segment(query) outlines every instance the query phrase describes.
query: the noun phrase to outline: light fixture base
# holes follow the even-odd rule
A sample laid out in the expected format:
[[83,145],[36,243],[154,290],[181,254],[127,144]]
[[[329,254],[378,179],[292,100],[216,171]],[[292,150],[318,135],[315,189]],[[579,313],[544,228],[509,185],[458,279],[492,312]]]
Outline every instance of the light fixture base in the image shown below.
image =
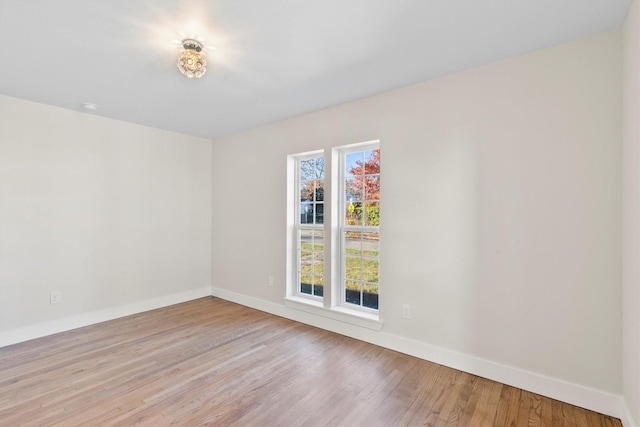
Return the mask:
[[186,39],[182,41],[182,45],[184,49],[189,50],[193,50],[197,52],[202,52],[203,48],[202,44],[198,41],[194,39]]

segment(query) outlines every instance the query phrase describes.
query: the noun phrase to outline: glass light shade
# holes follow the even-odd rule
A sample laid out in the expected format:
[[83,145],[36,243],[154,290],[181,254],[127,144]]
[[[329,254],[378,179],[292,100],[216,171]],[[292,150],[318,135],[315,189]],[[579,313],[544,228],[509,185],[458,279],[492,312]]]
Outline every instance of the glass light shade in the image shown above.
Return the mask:
[[190,78],[200,78],[206,71],[206,59],[204,54],[202,51],[202,45],[198,42],[191,39],[183,40],[184,51],[181,52],[178,58],[177,64],[176,64],[181,73]]

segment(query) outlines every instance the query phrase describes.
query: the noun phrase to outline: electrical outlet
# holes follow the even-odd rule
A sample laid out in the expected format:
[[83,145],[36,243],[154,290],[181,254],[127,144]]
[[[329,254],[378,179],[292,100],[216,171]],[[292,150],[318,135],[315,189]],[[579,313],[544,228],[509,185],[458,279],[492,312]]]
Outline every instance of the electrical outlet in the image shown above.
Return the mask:
[[268,276],[268,280],[267,283],[269,287],[273,287],[274,283],[274,277],[272,276]]
[[407,304],[403,304],[402,307],[402,318],[407,319],[411,319],[411,306]]
[[56,304],[61,303],[61,292],[57,291],[54,291],[50,293],[50,304]]

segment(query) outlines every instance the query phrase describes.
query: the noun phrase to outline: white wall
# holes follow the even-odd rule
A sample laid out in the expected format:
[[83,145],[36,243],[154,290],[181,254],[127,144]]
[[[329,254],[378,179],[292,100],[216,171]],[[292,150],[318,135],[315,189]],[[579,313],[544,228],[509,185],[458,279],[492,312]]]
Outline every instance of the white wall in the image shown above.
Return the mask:
[[[610,400],[616,409],[588,401],[590,396],[608,397],[621,395],[621,162],[621,33],[615,31],[455,74],[223,138],[213,141],[213,196],[217,206],[213,212],[213,284],[214,294],[375,342],[404,342],[442,356],[438,361],[510,382],[498,372],[513,372],[513,383],[526,387],[527,378],[569,387],[566,393],[548,389],[547,394],[610,413],[619,411],[619,399]],[[282,305],[285,292],[286,155],[357,142],[380,139],[382,152],[381,301],[382,333],[368,332],[329,319],[312,319]],[[402,303],[412,304],[412,320],[401,319]],[[267,275],[276,276],[276,287],[267,287]],[[576,391],[586,391],[584,400]]]
[[[211,141],[7,97],[0,96],[0,319],[1,345],[121,315],[210,293],[211,261]],[[49,291],[62,292],[62,304],[49,305]]]
[[636,425],[640,425],[640,122],[640,4],[635,0],[630,10],[623,31],[624,40],[623,77],[624,108],[623,125],[623,160],[624,220],[623,287],[623,388],[629,419],[633,419]]

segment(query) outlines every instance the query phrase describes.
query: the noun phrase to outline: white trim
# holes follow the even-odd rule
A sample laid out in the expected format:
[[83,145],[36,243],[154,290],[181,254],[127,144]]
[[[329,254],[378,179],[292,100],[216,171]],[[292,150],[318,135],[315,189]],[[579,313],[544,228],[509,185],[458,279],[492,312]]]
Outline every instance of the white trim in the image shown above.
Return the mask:
[[621,399],[621,413],[620,417],[623,427],[639,427],[634,421],[629,408],[623,396]]
[[0,347],[18,343],[102,322],[126,316],[172,305],[212,295],[210,286],[136,302],[124,305],[81,314],[24,327],[0,332]]
[[286,307],[303,311],[307,313],[320,316],[378,331],[382,329],[383,323],[379,320],[377,315],[370,314],[360,311],[353,310],[340,306],[329,309],[325,308],[321,302],[316,303],[300,297],[291,296],[283,298]]
[[637,427],[632,422],[622,396],[606,392],[510,366],[407,338],[333,319],[323,315],[300,310],[227,290],[214,287],[211,292],[213,296],[313,326],[334,332],[443,365],[483,377],[591,410],[622,419],[624,427]]
[[341,151],[343,153],[349,153],[361,151],[365,151],[369,148],[374,149],[380,148],[380,139],[375,139],[373,140],[365,141],[361,142],[348,144],[335,147],[332,149]]

